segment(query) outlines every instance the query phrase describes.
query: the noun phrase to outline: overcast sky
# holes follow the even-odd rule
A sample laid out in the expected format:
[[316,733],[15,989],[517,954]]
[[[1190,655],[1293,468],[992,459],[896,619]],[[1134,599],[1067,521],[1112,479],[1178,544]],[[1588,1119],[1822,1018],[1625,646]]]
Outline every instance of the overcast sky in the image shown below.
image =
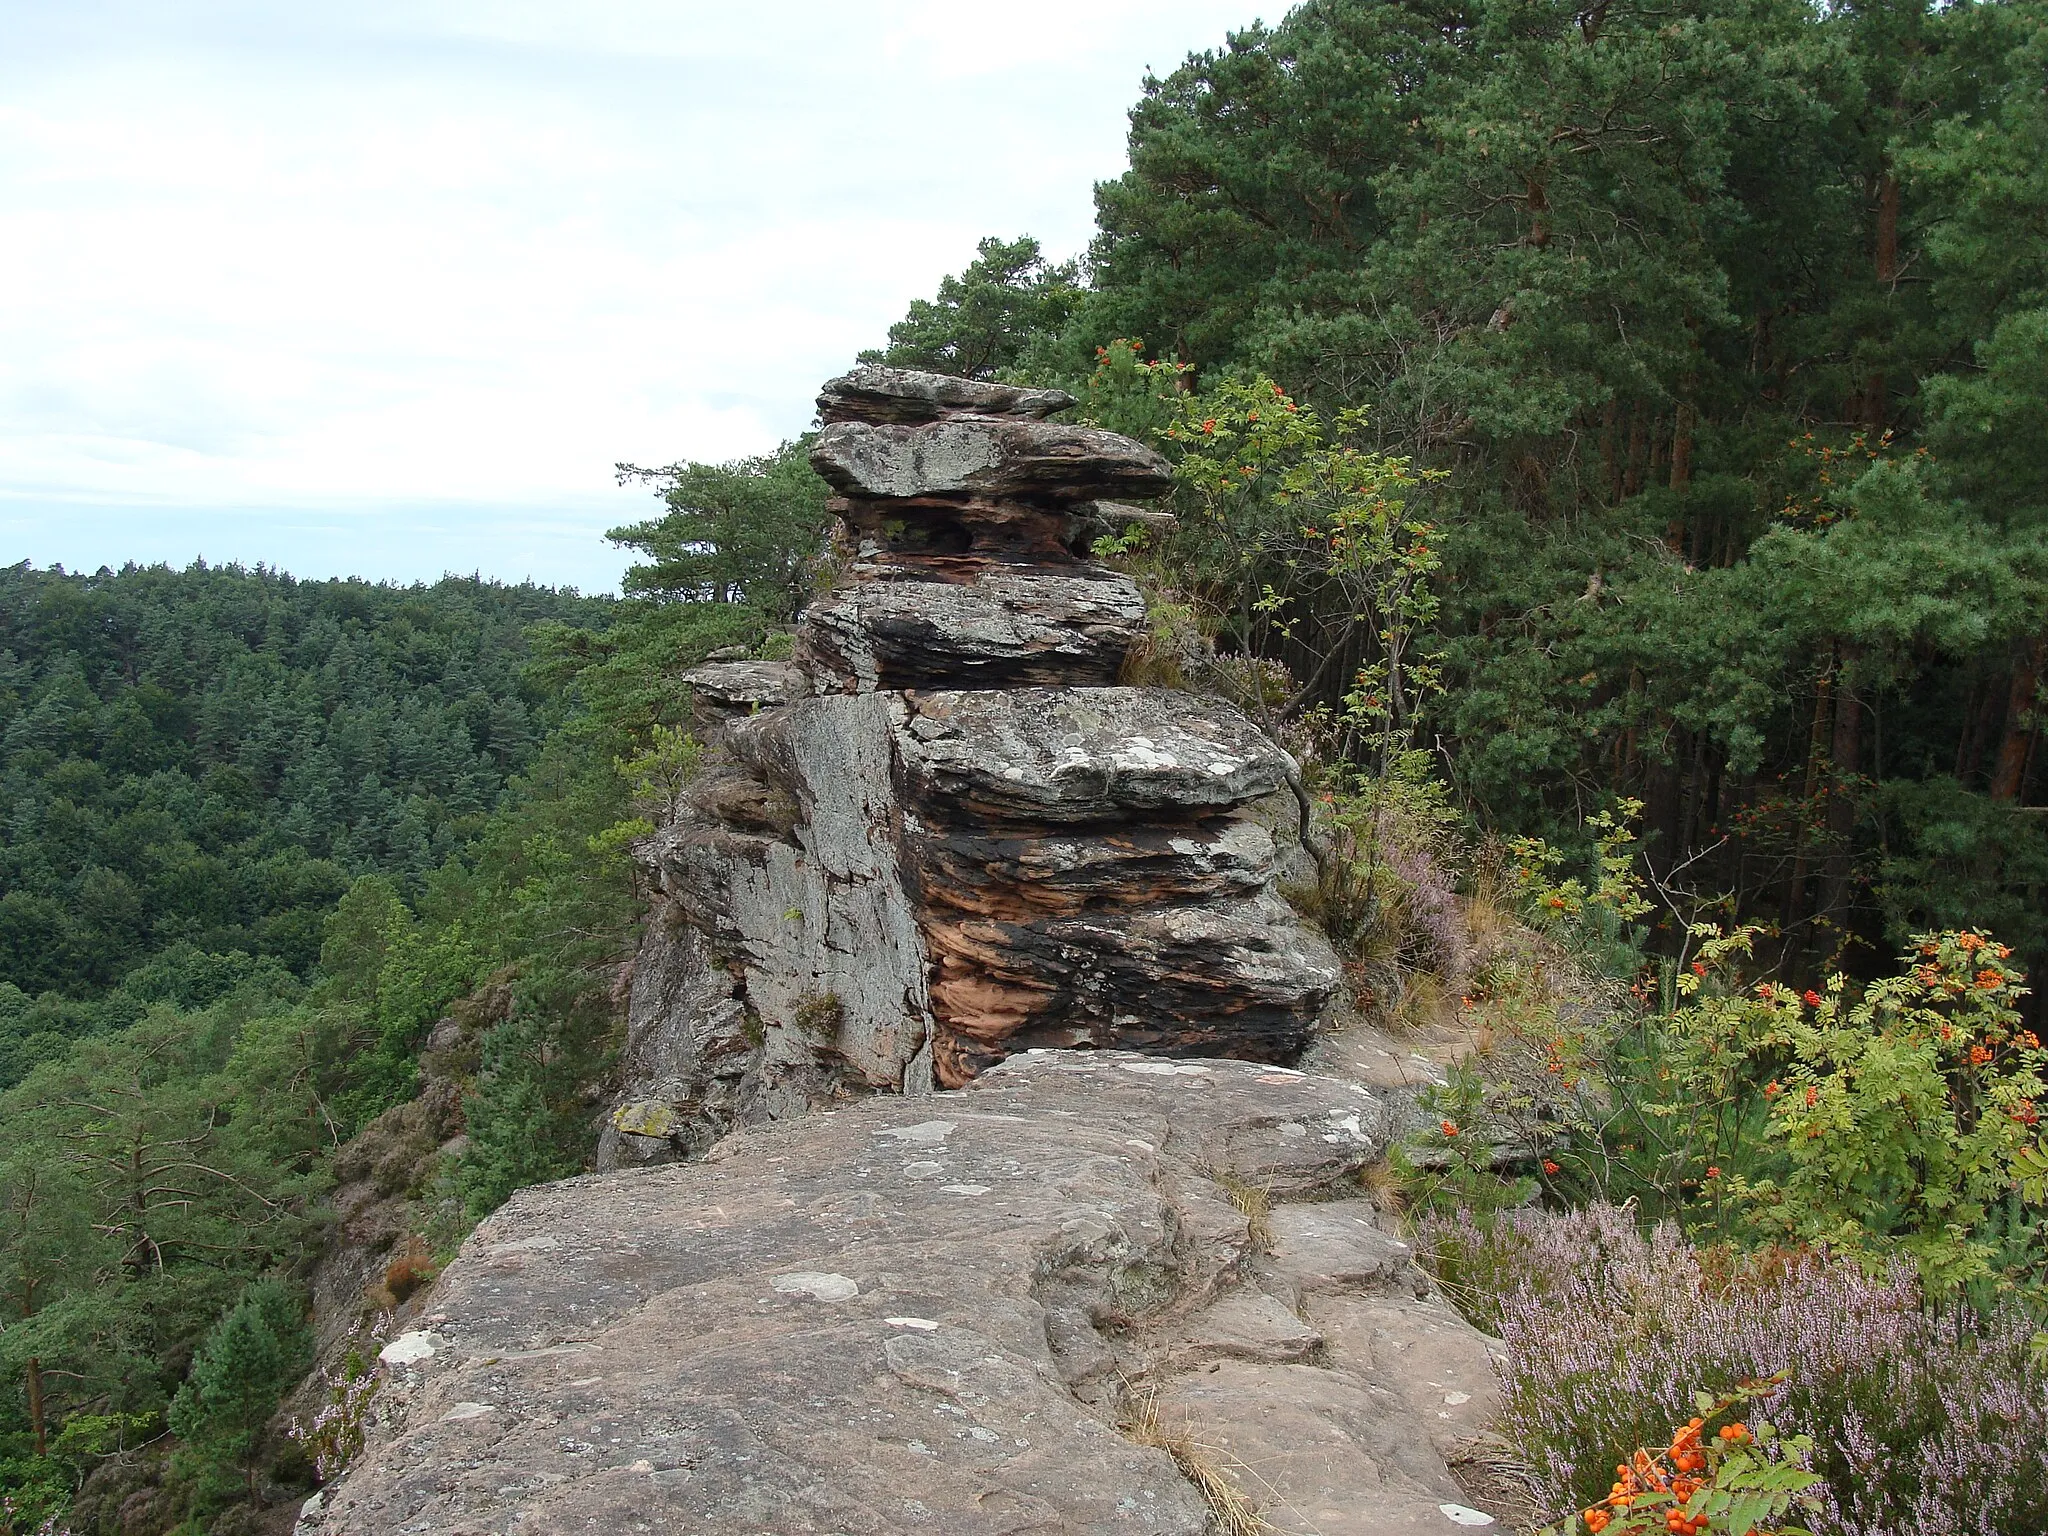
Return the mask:
[[302,574],[429,580],[447,569],[611,589],[626,558],[600,536],[654,503],[612,483],[612,463],[728,458],[763,451],[808,425],[815,389],[991,234],[1036,233],[1058,257],[1080,251],[1092,230],[1091,184],[1123,169],[1126,116],[1147,65],[1164,70],[1254,19],[1259,0],[668,0],[136,0],[0,0],[0,563],[265,562]]

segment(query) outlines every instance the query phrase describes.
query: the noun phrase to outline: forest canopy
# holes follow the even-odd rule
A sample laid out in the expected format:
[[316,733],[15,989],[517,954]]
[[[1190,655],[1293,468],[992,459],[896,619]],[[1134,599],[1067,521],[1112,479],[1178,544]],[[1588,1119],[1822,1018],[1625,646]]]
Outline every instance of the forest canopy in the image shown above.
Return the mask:
[[[947,354],[934,326],[955,314],[963,356],[1015,359],[983,372],[1074,389],[1103,423],[1143,431],[1173,414],[1131,409],[1133,368],[1197,394],[1262,376],[1324,412],[1363,411],[1361,446],[1437,474],[1408,497],[1410,513],[1439,529],[1441,608],[1425,638],[1443,685],[1412,726],[1479,825],[1508,833],[1564,830],[1626,797],[1643,800],[1650,865],[1776,929],[1788,969],[1870,964],[1917,928],[1979,922],[2048,960],[2048,836],[2038,724],[2048,607],[2048,16],[2039,0],[1810,6],[1798,0],[1691,0],[1679,5],[1312,0],[1148,81],[1131,117],[1129,170],[1100,186],[1086,285],[1057,321],[996,348],[977,338],[990,314],[1039,314],[1048,269],[993,258],[1036,245],[999,243],[905,319],[880,357],[910,365]],[[1272,587],[1286,618],[1253,632],[1201,575],[1214,554],[1197,525],[1157,553],[1163,573],[1219,614],[1221,642],[1327,678],[1332,702],[1377,642],[1316,595],[1281,550],[1251,579]]]

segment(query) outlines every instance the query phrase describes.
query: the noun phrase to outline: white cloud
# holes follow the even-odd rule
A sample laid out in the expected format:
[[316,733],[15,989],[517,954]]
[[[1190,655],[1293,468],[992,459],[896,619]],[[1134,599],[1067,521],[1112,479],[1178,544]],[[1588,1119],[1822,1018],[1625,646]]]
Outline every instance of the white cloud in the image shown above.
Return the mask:
[[[1124,118],[1146,64],[1165,67],[1251,18],[1236,0],[1043,0],[1032,7],[913,0],[769,0],[749,6],[448,0],[322,8],[276,3],[56,7],[0,3],[0,487],[0,558],[115,563],[187,541],[213,559],[330,560],[338,549],[365,575],[433,575],[444,550],[407,526],[477,526],[476,566],[515,556],[567,561],[560,579],[606,585],[621,562],[595,536],[644,505],[610,483],[614,459],[720,458],[761,451],[806,424],[813,390],[990,234],[1038,233],[1056,253],[1079,249],[1091,231],[1091,182],[1121,168]],[[156,546],[130,546],[145,520]]]

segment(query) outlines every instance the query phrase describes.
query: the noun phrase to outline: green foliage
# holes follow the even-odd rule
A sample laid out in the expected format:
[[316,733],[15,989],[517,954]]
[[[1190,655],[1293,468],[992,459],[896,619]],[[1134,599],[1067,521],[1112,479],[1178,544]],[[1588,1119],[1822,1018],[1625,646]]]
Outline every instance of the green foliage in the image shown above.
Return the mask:
[[[2048,1053],[2018,1019],[2022,974],[2008,962],[2011,951],[1973,932],[1922,935],[1896,975],[1879,979],[1851,998],[1837,976],[1811,1002],[1768,983],[1739,1011],[1723,1000],[1710,1020],[1688,1008],[1674,1022],[1710,1051],[1739,1052],[1751,1062],[1782,1053],[1785,1069],[1771,1084],[1768,1135],[1785,1167],[1775,1176],[1729,1178],[1724,1198],[1740,1205],[1755,1228],[1774,1237],[1883,1258],[1901,1252],[1915,1263],[1928,1290],[1939,1293],[1991,1276],[2001,1255],[1995,1238],[2009,1198],[2026,1198],[2026,1158],[2040,1146],[2035,1130]],[[2043,1278],[2038,1247],[2022,1276],[2037,1285]],[[2043,1205],[2036,1190],[2027,1219],[2037,1222]]]
[[1568,1116],[1551,1124],[1572,1133],[1572,1145],[1556,1154],[1562,1187],[1584,1186],[1603,1198],[1631,1198],[1721,1239],[1819,1246],[1859,1257],[1878,1269],[1895,1258],[1910,1259],[1931,1294],[1988,1285],[2039,1287],[2044,1279],[2040,1171],[2048,1156],[2037,1130],[2048,1054],[2017,1012],[2026,991],[2010,950],[1971,930],[1921,934],[1892,973],[1858,987],[1839,974],[1803,993],[1742,971],[1757,935],[1702,924],[1692,931],[1698,949],[1674,980],[1676,1007],[1633,1014],[1557,1019],[1535,1040],[1548,1066],[1578,1092]]
[[652,486],[669,508],[664,517],[611,530],[610,540],[650,556],[652,563],[630,568],[623,583],[626,594],[691,603],[745,603],[773,621],[787,622],[803,604],[817,578],[824,549],[827,486],[808,465],[809,439],[786,443],[773,454],[721,464],[679,463],[655,470],[618,464],[619,483],[637,481]]
[[589,1126],[579,1120],[573,1128],[586,1134],[565,1146],[559,1107],[550,1102],[549,1083],[564,1076],[558,1068],[551,1071],[541,1030],[527,1021],[514,1021],[492,1031],[485,1044],[484,1068],[477,1089],[465,1104],[471,1144],[460,1163],[455,1181],[469,1220],[480,1221],[518,1189],[576,1172],[582,1166]]
[[1390,1157],[1408,1209],[1418,1216],[1468,1211],[1486,1220],[1501,1210],[1525,1204],[1536,1193],[1536,1181],[1526,1177],[1505,1177],[1494,1171],[1499,1146],[1492,1133],[1495,1123],[1489,1103],[1500,1092],[1470,1060],[1459,1060],[1447,1066],[1443,1080],[1425,1087],[1419,1096],[1421,1108],[1431,1122],[1411,1133]]
[[1049,264],[1036,240],[1027,235],[1011,242],[990,238],[978,242],[976,259],[959,275],[942,278],[934,300],[913,300],[904,319],[890,327],[888,348],[863,352],[859,360],[984,380],[1008,375],[1039,360],[1067,325],[1082,296],[1077,263]]
[[315,968],[325,913],[356,876],[377,872],[412,890],[476,829],[563,708],[522,678],[525,627],[547,617],[600,625],[612,604],[546,589],[455,579],[409,589],[358,582],[298,582],[267,570],[130,568],[84,577],[22,566],[0,570],[0,790],[10,812],[0,832],[0,1085],[10,1083],[81,1035],[131,1026],[153,1001],[204,1007],[240,980],[220,968],[275,966],[304,980]]
[[[1806,980],[1841,965],[1868,979],[1910,931],[1993,920],[2035,965],[2048,959],[2042,878],[2040,730],[2048,603],[2048,258],[2048,115],[2040,95],[2048,16],[2033,2],[1814,8],[1784,0],[1690,0],[1680,8],[1493,0],[1451,14],[1408,0],[1314,0],[1149,80],[1132,116],[1129,170],[1100,186],[1091,283],[1056,340],[1020,321],[1010,337],[1086,398],[1090,420],[1156,439],[1197,399],[1271,376],[1305,409],[1369,412],[1356,443],[1426,476],[1436,608],[1415,633],[1445,687],[1414,710],[1465,807],[1499,832],[1550,837],[1615,799],[1640,799],[1648,864],[1772,931],[1771,965]],[[1277,498],[1248,486],[1196,508],[1176,541],[1110,552],[1224,616],[1223,647],[1243,659],[1247,699],[1343,708],[1375,647],[1270,515]],[[1685,914],[1674,909],[1646,937],[1667,954],[1682,946]]]
[[655,724],[649,730],[645,748],[615,765],[637,797],[649,803],[664,823],[677,815],[683,793],[696,774],[703,758],[703,746],[682,728]]
[[1611,810],[1602,810],[1589,817],[1581,835],[1591,834],[1591,880],[1564,872],[1570,855],[1539,837],[1517,837],[1508,839],[1506,849],[1512,892],[1525,918],[1540,931],[1609,973],[1627,974],[1639,964],[1643,932],[1638,921],[1652,910],[1640,869],[1641,847],[1636,829],[1644,807],[1640,801],[1624,798]]
[[[1177,453],[1175,501],[1183,520],[1165,550],[1179,580],[1226,618],[1228,638],[1249,658],[1261,658],[1312,633],[1323,658],[1304,691],[1272,701],[1284,716],[1299,709],[1327,669],[1353,652],[1354,639],[1370,643],[1343,692],[1342,726],[1349,750],[1364,753],[1379,769],[1414,728],[1417,705],[1437,687],[1437,672],[1418,646],[1437,610],[1429,579],[1440,563],[1429,542],[1432,527],[1407,514],[1407,496],[1420,482],[1405,461],[1359,447],[1365,414],[1345,410],[1330,424],[1265,377],[1177,396],[1177,411],[1160,436]],[[1272,716],[1265,683],[1248,684],[1255,713]]]
[[305,1374],[313,1359],[311,1332],[304,1319],[304,1302],[285,1283],[265,1278],[246,1286],[237,1302],[208,1332],[194,1358],[189,1375],[169,1405],[167,1420],[182,1442],[187,1474],[196,1484],[195,1498],[202,1507],[217,1506],[227,1492],[219,1484],[229,1474],[254,1493],[260,1435],[285,1392]]

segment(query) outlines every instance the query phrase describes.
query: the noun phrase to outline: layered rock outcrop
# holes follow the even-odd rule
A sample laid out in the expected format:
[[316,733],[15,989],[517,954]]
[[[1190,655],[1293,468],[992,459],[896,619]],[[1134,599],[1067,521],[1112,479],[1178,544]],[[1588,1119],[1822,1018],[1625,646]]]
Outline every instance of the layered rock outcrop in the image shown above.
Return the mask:
[[698,1163],[583,1178],[522,1192],[477,1231],[385,1355],[389,1372],[366,1454],[301,1517],[300,1536],[559,1536],[588,1531],[734,1536],[881,1533],[1200,1536],[1233,1497],[1286,1536],[1411,1536],[1495,1525],[1450,1471],[1483,1431],[1494,1398],[1487,1342],[1440,1304],[1355,1177],[1386,1147],[1387,1106],[1358,1085],[1235,1061],[1177,1061],[1120,1053],[1038,1052],[1012,1057],[962,1091],[919,1100],[885,1097],[732,1135]]
[[1335,958],[1274,894],[1274,843],[1254,808],[1286,789],[1294,764],[1233,708],[1189,694],[1119,685],[1127,658],[1148,632],[1144,599],[1129,579],[1076,553],[1099,516],[1099,498],[1157,496],[1170,480],[1166,463],[1130,438],[1046,419],[1075,402],[1061,393],[865,367],[825,386],[813,456],[840,522],[838,577],[800,616],[791,662],[715,661],[692,673],[706,761],[677,818],[641,851],[662,899],[634,972],[624,1094],[601,1152],[601,1167],[666,1160],[700,1151],[728,1128],[869,1092],[959,1087],[1020,1048],[1085,1046],[1290,1062],[1302,1051],[1339,980]]

